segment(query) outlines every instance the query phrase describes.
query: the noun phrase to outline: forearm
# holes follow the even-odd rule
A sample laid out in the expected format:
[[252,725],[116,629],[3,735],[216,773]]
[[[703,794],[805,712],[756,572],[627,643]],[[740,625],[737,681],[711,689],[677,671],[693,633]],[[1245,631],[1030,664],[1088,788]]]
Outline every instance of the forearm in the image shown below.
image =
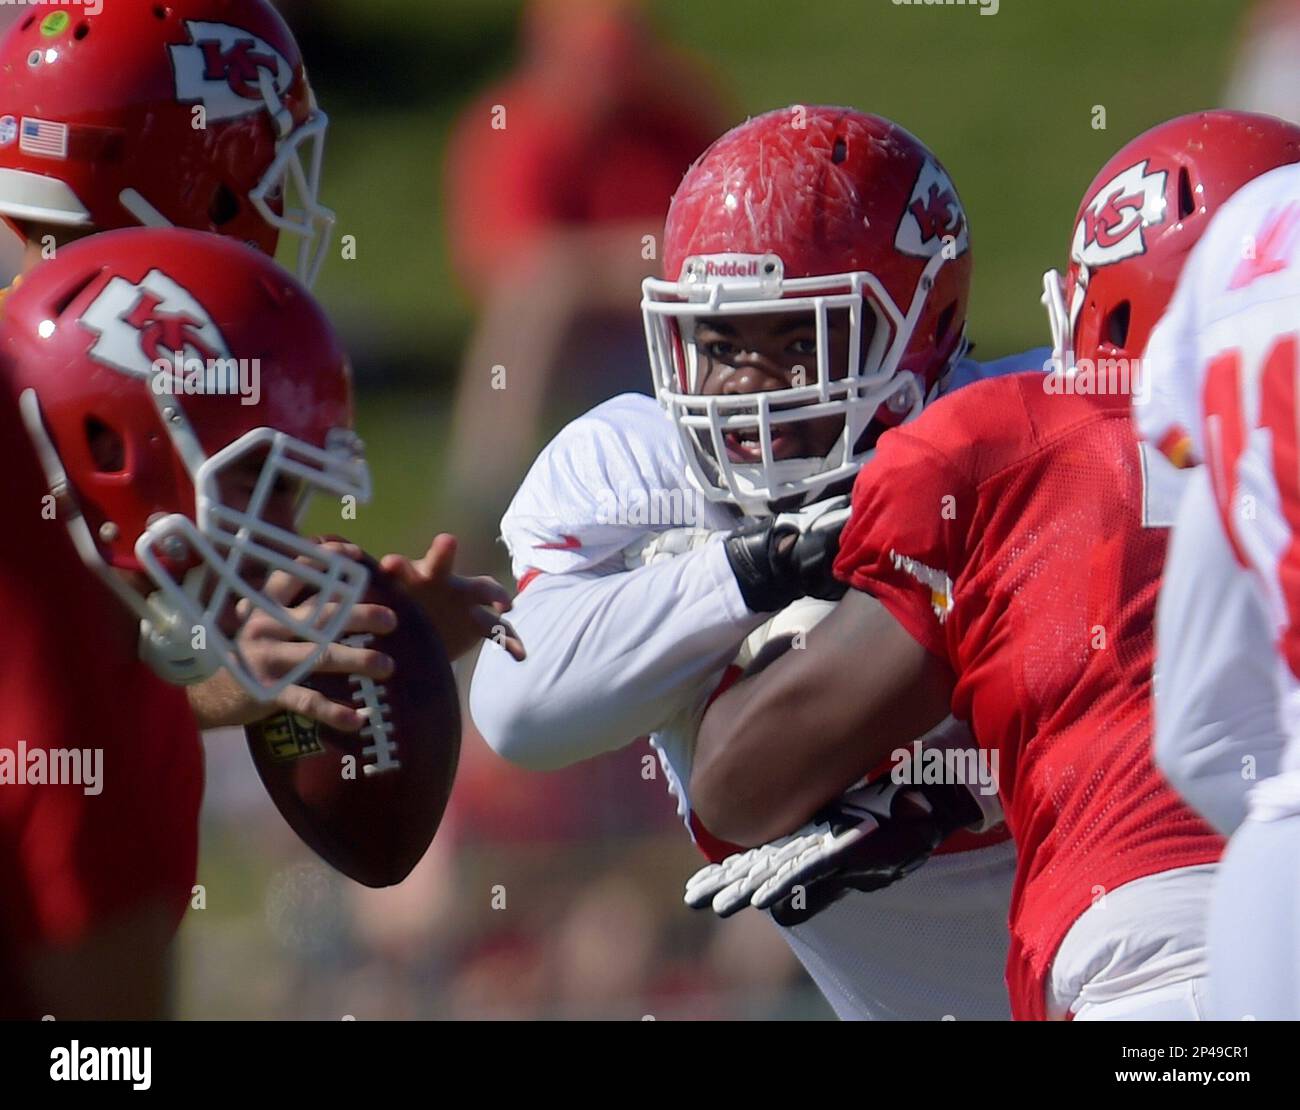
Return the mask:
[[187,687],[186,693],[200,731],[221,727],[249,724],[276,711],[276,705],[251,703],[246,694],[226,671],[222,670],[203,682]]
[[[822,806],[841,795],[896,749],[925,734],[946,716],[952,678],[923,651],[874,600],[852,590],[834,613],[810,632],[804,649],[789,651],[757,677],[747,678],[713,702],[704,718],[697,745],[690,790],[695,809],[704,825],[716,835],[740,845],[758,845],[799,828]],[[869,674],[862,669],[866,658],[872,660]]]
[[470,692],[470,713],[487,742],[503,757],[534,770],[553,769],[614,750],[655,729],[697,695],[700,683],[732,660],[745,636],[767,618],[746,610],[719,543],[660,563],[603,577],[560,575],[539,577],[517,600],[510,617],[529,650],[527,659],[519,663],[490,643],[480,655]]

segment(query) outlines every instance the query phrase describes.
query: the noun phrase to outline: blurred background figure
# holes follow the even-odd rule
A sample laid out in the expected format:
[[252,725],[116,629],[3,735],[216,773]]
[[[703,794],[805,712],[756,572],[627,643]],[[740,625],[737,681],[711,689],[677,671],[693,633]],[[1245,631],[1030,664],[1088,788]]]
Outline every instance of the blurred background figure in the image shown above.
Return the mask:
[[518,63],[512,72],[472,103],[457,120],[446,161],[448,234],[456,273],[479,318],[465,353],[456,400],[448,495],[469,556],[488,555],[501,513],[539,446],[558,427],[600,401],[624,391],[650,391],[639,304],[641,279],[658,271],[658,245],[669,198],[691,162],[735,120],[706,68],[656,36],[638,0],[531,0],[522,14]]
[[1300,119],[1300,0],[1262,0],[1251,9],[1244,27],[1238,52],[1224,95],[1224,107],[1271,114],[1294,122]]

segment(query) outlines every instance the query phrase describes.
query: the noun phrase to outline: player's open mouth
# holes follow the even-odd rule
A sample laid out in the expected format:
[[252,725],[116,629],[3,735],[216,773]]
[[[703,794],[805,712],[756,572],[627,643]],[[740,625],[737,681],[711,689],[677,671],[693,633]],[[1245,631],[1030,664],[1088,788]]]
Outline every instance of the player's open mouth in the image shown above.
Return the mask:
[[[734,462],[746,463],[761,462],[763,457],[759,430],[755,428],[724,433],[724,439],[730,460]],[[783,429],[773,428],[771,437],[773,458],[779,460],[797,457],[801,444],[801,437],[795,433],[793,429]]]

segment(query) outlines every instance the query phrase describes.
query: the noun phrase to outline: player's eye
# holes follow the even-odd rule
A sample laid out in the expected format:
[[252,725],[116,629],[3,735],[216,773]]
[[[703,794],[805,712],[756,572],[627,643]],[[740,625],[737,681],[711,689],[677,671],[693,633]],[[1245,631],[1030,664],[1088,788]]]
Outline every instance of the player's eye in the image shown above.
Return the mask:
[[788,347],[789,352],[796,355],[805,356],[815,356],[817,351],[817,344],[815,338],[800,338],[791,342]]
[[707,357],[715,361],[730,363],[742,354],[740,348],[735,344],[725,340],[714,340],[703,343],[703,350]]

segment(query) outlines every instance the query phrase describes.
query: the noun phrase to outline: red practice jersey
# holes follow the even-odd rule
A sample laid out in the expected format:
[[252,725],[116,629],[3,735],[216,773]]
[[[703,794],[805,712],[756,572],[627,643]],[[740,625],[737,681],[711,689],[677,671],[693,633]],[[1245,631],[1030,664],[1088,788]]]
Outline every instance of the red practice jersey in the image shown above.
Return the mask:
[[883,435],[876,455],[857,480],[835,572],[843,581],[878,598],[907,631],[956,675],[951,712],[969,723],[980,745],[997,752],[1001,797],[1019,854],[1011,905],[1008,980],[1014,1017],[1045,1018],[1044,985],[1053,957],[1074,920],[1104,893],[1148,874],[1217,860],[1223,841],[1177,797],[1156,769],[1150,752],[1154,610],[1169,529],[1149,525],[1145,458],[1132,428],[1128,398],[1048,394],[1041,373],[979,382],[933,404],[914,423]]
[[[33,1013],[20,983],[19,964],[24,952],[73,942],[146,900],[164,899],[178,924],[190,898],[196,872],[198,812],[203,782],[203,763],[196,725],[184,691],[161,682],[137,657],[132,627],[120,604],[78,558],[62,521],[48,517],[44,482],[12,397],[0,382],[0,466],[6,476],[6,514],[0,552],[0,1018],[24,1017]],[[97,784],[86,785],[98,762]]]

